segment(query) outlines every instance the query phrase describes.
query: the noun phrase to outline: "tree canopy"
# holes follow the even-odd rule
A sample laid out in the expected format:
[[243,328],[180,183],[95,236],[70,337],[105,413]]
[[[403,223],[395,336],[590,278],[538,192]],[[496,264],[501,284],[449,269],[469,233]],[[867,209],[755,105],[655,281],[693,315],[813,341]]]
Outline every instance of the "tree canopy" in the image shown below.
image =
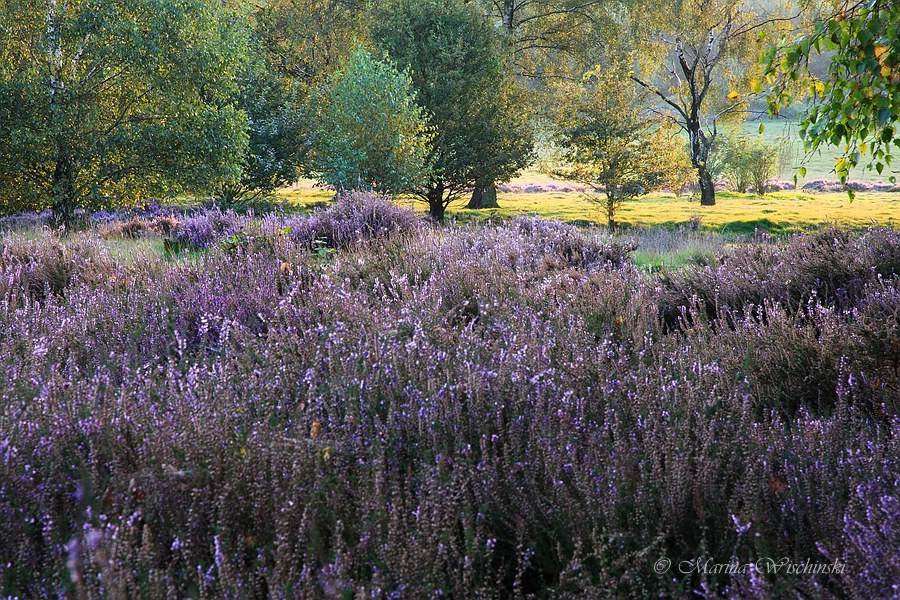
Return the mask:
[[397,0],[384,6],[373,27],[373,39],[401,68],[409,70],[419,104],[427,111],[434,134],[431,153],[432,173],[417,186],[416,193],[428,203],[431,216],[440,222],[447,206],[487,177],[497,183],[506,181],[529,163],[532,149],[530,126],[526,117],[511,102],[516,84],[506,72],[494,29],[473,6],[460,0]]
[[343,68],[330,77],[318,99],[319,111],[313,145],[311,168],[320,181],[341,190],[373,190],[378,192],[396,194],[414,191],[418,183],[429,176],[430,143],[432,137],[424,110],[415,103],[415,96],[409,74],[399,72],[390,62],[377,60],[365,49],[359,48]]
[[[461,0],[264,0],[0,0],[0,212],[50,209],[60,222],[69,222],[79,210],[134,203],[152,196],[211,196],[234,208],[306,177],[340,188],[360,186],[392,193],[411,192],[428,204],[431,217],[441,221],[450,202],[471,195],[470,208],[496,206],[496,189],[532,163],[536,135],[549,139],[560,124],[556,108],[586,97],[585,86],[609,91],[613,87],[578,80],[593,67],[649,93],[652,103],[619,107],[622,116],[643,133],[648,110],[683,131],[687,151],[676,161],[679,144],[663,144],[669,159],[668,187],[681,189],[688,158],[704,205],[715,204],[715,146],[721,123],[742,121],[751,109],[765,112],[759,94],[765,91],[771,113],[777,116],[793,104],[802,110],[799,132],[809,152],[837,146],[836,174],[845,185],[853,168],[861,164],[893,180],[891,164],[900,142],[896,129],[900,106],[900,8],[891,0],[843,3],[831,14],[829,2],[803,7],[797,15],[783,14],[781,6],[744,0]],[[602,119],[583,107],[574,110],[560,135],[602,130]],[[564,140],[570,153],[577,145],[571,137]]]
[[592,64],[598,49],[607,42],[603,35],[614,28],[613,9],[620,3],[613,0],[481,0],[484,10],[498,25],[517,75],[540,80],[552,79],[578,72],[584,64]]
[[0,181],[4,190],[2,204],[23,207],[51,207],[59,220],[69,221],[77,208],[138,199],[157,192],[189,188],[207,189],[238,178],[247,142],[245,115],[230,100],[235,90],[237,70],[246,52],[246,39],[238,17],[213,0],[84,0],[79,2],[7,0],[0,4],[0,127]]

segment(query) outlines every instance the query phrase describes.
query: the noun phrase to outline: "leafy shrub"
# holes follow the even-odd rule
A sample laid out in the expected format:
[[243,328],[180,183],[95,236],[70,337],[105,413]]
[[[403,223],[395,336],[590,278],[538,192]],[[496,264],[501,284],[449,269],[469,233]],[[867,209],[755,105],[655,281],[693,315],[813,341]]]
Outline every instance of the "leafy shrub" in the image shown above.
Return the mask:
[[433,136],[428,127],[425,111],[417,105],[410,74],[398,72],[388,58],[379,60],[360,47],[344,67],[330,78],[320,99],[311,167],[321,181],[339,190],[373,190],[380,193],[400,193],[412,191],[429,173],[430,142]]
[[715,151],[721,155],[720,160],[722,164],[720,168],[721,174],[728,178],[736,191],[745,194],[752,185],[757,195],[765,195],[771,182],[779,174],[781,163],[781,153],[777,146],[767,144],[763,142],[762,138],[751,139],[745,136],[732,136],[724,139],[720,148]]
[[608,69],[596,69],[587,73],[580,84],[566,86],[562,91],[560,105],[553,111],[558,131],[556,141],[563,150],[565,164],[554,172],[561,177],[587,184],[596,192],[602,192],[605,198],[591,200],[601,206],[611,228],[616,226],[615,215],[622,203],[671,183],[671,178],[666,177],[672,155],[677,154],[677,144],[671,143],[676,134],[656,119],[645,115],[643,108],[644,98],[637,94],[627,77]]

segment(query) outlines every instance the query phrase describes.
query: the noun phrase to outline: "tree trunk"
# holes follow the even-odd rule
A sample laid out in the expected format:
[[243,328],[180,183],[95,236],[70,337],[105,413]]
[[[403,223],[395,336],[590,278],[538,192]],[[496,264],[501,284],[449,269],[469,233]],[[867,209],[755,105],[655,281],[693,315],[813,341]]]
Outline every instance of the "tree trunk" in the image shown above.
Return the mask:
[[486,184],[476,184],[470,201],[467,206],[468,209],[477,209],[500,208],[497,202],[497,192],[495,183],[490,183]]
[[698,168],[700,192],[701,192],[701,206],[715,206],[715,186],[710,173],[705,167]]
[[427,200],[429,207],[429,216],[436,222],[442,224],[444,223],[444,214],[446,206],[444,202],[444,189],[443,184],[429,189],[427,193]]
[[73,204],[75,195],[74,172],[71,160],[66,156],[62,155],[57,158],[52,181],[53,197],[52,211],[54,222],[58,225],[70,225],[74,216],[74,208]]
[[707,168],[707,162],[715,134],[710,139],[706,136],[698,118],[691,118],[686,122],[689,139],[692,167],[697,168],[702,206],[715,206],[715,189],[712,177]]
[[606,209],[607,207],[608,228],[611,230],[615,230],[617,226],[615,219],[616,201],[614,197],[608,193],[607,196],[607,202]]
[[502,8],[502,21],[503,29],[506,35],[510,36],[515,33],[516,25],[515,18],[516,4],[516,0],[504,0]]

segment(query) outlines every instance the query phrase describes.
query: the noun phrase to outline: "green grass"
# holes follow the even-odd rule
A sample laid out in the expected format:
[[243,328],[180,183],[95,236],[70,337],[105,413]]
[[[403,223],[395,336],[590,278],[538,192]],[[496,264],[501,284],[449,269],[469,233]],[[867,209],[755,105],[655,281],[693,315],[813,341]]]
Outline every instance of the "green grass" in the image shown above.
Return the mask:
[[154,237],[146,237],[135,239],[114,239],[104,240],[103,243],[109,250],[112,257],[119,261],[123,261],[127,263],[136,263],[148,256],[156,257],[164,255],[164,240]]
[[[850,227],[863,227],[873,224],[891,225],[900,223],[900,193],[859,193],[852,203],[845,193],[814,194],[795,191],[786,191],[760,196],[730,192],[717,192],[717,205],[704,208],[687,196],[677,197],[671,194],[653,194],[625,203],[617,213],[617,222],[626,227],[648,227],[659,226],[674,228],[689,222],[693,216],[698,215],[704,229],[733,234],[752,234],[755,230],[780,233],[801,229],[811,229],[827,222]],[[498,193],[500,209],[470,210],[465,208],[465,202],[459,200],[448,208],[448,218],[464,222],[529,214],[576,224],[606,224],[600,205],[593,203],[587,193],[548,191],[540,193]],[[330,201],[334,192],[315,188],[308,182],[280,192],[280,198],[304,206]],[[522,187],[526,185],[561,186],[566,183],[530,170],[510,185]],[[397,201],[423,212],[425,205],[409,197]]]
[[316,187],[312,181],[302,180],[296,185],[280,190],[277,194],[278,199],[301,205],[311,206],[318,203],[331,201],[335,195],[333,191]]
[[[900,194],[882,193],[859,193],[852,204],[845,193],[818,194],[814,195],[795,192],[775,192],[764,197],[720,191],[717,195],[717,206],[704,207],[686,197],[676,197],[672,195],[649,195],[624,204],[617,213],[617,221],[624,226],[658,226],[675,227],[689,221],[693,216],[698,215],[704,228],[739,234],[753,233],[755,229],[776,233],[799,229],[809,229],[824,223],[833,223],[853,227],[863,227],[872,223],[889,224],[900,222]],[[452,206],[449,214],[466,218],[478,217],[505,216],[525,213],[570,222],[606,222],[598,206],[581,193],[548,193],[524,194],[500,194],[498,200],[502,208],[498,210],[472,211]]]
[[669,269],[680,269],[692,264],[708,263],[712,255],[699,255],[693,252],[685,250],[679,250],[668,252],[649,252],[638,249],[632,255],[634,262],[637,267],[646,271],[653,272]]
[[[757,136],[760,124],[764,124],[763,139],[767,144],[784,144],[786,139],[791,146],[787,153],[790,157],[790,164],[785,165],[779,176],[780,179],[791,181],[795,175],[798,175],[798,183],[802,186],[804,182],[820,179],[836,180],[838,176],[834,173],[835,161],[841,153],[840,148],[829,146],[807,157],[802,141],[799,136],[799,127],[797,122],[784,119],[764,119],[741,123],[741,132],[749,136]],[[874,170],[870,171],[865,167],[867,157],[862,156],[862,165],[851,171],[850,181],[887,182],[891,173],[885,171],[883,175],[879,175]],[[797,169],[802,163],[807,168],[806,178],[799,177]]]

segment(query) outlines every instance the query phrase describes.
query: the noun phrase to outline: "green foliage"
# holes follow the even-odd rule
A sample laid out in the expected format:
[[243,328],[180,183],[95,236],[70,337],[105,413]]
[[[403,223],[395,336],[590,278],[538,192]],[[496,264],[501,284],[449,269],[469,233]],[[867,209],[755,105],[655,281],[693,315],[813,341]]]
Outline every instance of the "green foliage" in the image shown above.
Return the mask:
[[365,13],[355,2],[334,2],[330,0],[271,0],[253,6],[247,15],[247,27],[250,33],[250,57],[240,75],[239,89],[234,101],[248,116],[249,145],[240,179],[216,190],[222,208],[241,209],[257,205],[278,188],[296,181],[301,174],[308,174],[313,119],[318,98],[314,92],[354,49],[361,34]]
[[728,166],[727,159],[727,154],[725,146],[726,136],[718,134],[711,144],[710,151],[707,160],[706,166],[711,178],[714,182],[724,177]]
[[642,112],[641,100],[627,78],[611,70],[598,68],[586,74],[582,82],[576,85],[560,85],[559,101],[554,114],[558,132],[556,141],[563,150],[565,165],[555,171],[558,176],[584,183],[605,194],[604,205],[610,226],[615,226],[615,212],[622,202],[641,195],[662,185],[665,180],[666,167],[662,160],[668,143],[665,130],[658,129],[659,123]]
[[[687,188],[697,180],[697,173],[690,160],[690,150],[687,144],[682,142],[683,138],[679,127],[671,122],[664,122],[659,124],[654,131],[653,139],[655,144],[653,155],[663,168],[658,188],[670,190],[677,196],[681,196]],[[715,141],[713,149],[707,161],[707,168],[711,173],[715,173]]]
[[741,193],[746,193],[749,187],[754,187],[758,195],[765,195],[771,182],[778,174],[780,170],[780,153],[777,146],[766,144],[761,137],[753,138],[741,135],[734,136],[723,136],[715,151],[721,163],[720,174],[730,180],[734,189]]
[[409,74],[399,72],[389,60],[379,61],[364,49],[359,48],[344,68],[331,76],[318,99],[319,108],[314,137],[311,168],[320,181],[341,190],[368,190],[396,194],[413,191],[420,182],[429,177],[430,143],[432,137],[424,110],[415,103],[415,95]]
[[[843,155],[836,160],[835,170],[842,183],[846,183],[851,169],[862,163],[881,174],[891,165],[893,154],[900,145],[900,137],[895,136],[900,109],[900,4],[887,0],[870,0],[816,22],[811,33],[787,43],[771,47],[765,58],[767,74],[772,85],[768,92],[769,111],[774,114],[794,101],[797,94],[790,89],[790,83],[806,80],[812,104],[801,123],[800,132],[809,153],[831,144],[843,147]],[[810,75],[809,64],[810,57],[821,52],[832,55],[827,78],[820,80]]]
[[228,182],[215,190],[222,208],[229,209],[245,208],[270,196],[279,188],[296,181],[307,153],[308,119],[306,104],[307,94],[303,83],[281,72],[266,49],[268,32],[259,28],[259,23],[251,14],[248,26],[252,29],[248,60],[243,64],[239,78],[239,87],[233,101],[248,117],[247,131],[249,142],[239,181]]
[[235,90],[236,70],[247,49],[240,19],[213,0],[87,0],[76,2],[10,0],[0,3],[0,127],[0,183],[4,190],[0,211],[52,208],[58,220],[70,221],[76,208],[121,204],[150,194],[205,190],[238,177],[246,146],[246,116],[229,101]]
[[517,87],[506,72],[495,31],[471,5],[459,0],[397,0],[384,6],[375,19],[372,38],[403,69],[409,69],[418,102],[427,112],[434,131],[431,158],[435,170],[416,189],[417,195],[428,202],[432,217],[441,221],[447,205],[481,181],[506,182],[531,161],[532,134],[525,111],[516,106]]
[[271,67],[287,81],[306,89],[312,89],[337,68],[343,60],[354,52],[363,38],[367,13],[364,9],[365,3],[354,0],[267,0],[259,3],[253,15],[254,29]]
[[622,5],[600,0],[477,0],[483,10],[493,22],[498,23],[511,59],[511,67],[516,74],[534,81],[548,82],[558,77],[579,74],[597,62],[598,54],[617,39],[617,26],[615,11]]

